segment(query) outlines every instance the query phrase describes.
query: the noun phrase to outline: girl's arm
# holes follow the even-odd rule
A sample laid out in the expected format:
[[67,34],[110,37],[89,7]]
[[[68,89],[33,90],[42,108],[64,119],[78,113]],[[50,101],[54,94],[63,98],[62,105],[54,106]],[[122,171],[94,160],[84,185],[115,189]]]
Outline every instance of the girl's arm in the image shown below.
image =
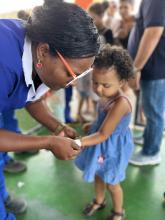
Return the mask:
[[112,107],[109,111],[100,128],[98,132],[95,133],[85,137],[81,138],[81,146],[86,147],[84,146],[89,146],[93,145],[98,144],[104,141],[112,134],[114,130],[117,126],[124,115],[125,115],[131,111],[131,107],[126,99],[122,98],[119,98]]

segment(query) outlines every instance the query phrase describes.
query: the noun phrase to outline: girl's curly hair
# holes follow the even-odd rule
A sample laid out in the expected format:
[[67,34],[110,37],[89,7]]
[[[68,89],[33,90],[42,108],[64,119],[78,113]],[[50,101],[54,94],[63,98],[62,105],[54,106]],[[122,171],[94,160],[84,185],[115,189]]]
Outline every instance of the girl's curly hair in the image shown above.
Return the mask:
[[127,51],[121,47],[117,46],[111,46],[107,44],[101,49],[94,62],[94,68],[103,69],[107,69],[107,70],[112,67],[115,69],[120,79],[123,79],[128,80],[134,76],[133,60],[131,58]]

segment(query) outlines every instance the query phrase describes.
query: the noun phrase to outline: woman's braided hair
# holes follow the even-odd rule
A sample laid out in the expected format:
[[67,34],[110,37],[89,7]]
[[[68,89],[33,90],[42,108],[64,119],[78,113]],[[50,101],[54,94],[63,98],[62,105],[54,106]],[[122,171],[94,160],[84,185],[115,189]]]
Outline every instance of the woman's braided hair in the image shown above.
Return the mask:
[[50,53],[55,56],[56,54],[56,50],[60,51],[65,57],[72,58],[78,58],[95,56],[97,54],[99,47],[99,38],[97,30],[92,20],[88,14],[81,8],[75,4],[66,3],[59,0],[53,1],[55,0],[45,0],[44,6],[39,6],[33,11],[31,16],[30,21],[27,25],[27,34],[33,43],[40,43],[38,42],[48,43],[50,48]]

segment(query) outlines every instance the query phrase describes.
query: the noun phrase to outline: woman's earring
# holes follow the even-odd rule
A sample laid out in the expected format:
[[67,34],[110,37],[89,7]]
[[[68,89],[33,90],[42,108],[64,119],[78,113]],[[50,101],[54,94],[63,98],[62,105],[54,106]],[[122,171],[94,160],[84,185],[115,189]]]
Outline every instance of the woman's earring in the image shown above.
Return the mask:
[[39,69],[40,69],[44,66],[43,65],[39,59],[36,65],[36,68]]

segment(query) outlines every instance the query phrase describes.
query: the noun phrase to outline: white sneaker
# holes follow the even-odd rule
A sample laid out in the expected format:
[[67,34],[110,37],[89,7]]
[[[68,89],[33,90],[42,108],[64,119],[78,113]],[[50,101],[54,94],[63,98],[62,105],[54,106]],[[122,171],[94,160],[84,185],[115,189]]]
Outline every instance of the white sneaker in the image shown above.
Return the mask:
[[134,138],[134,144],[139,145],[143,145],[144,143],[143,137],[139,138]]
[[157,155],[151,156],[146,156],[142,154],[142,151],[139,152],[134,154],[133,155],[129,161],[129,163],[135,165],[140,166],[151,165],[155,165],[160,164],[161,160],[160,153],[155,154]]

